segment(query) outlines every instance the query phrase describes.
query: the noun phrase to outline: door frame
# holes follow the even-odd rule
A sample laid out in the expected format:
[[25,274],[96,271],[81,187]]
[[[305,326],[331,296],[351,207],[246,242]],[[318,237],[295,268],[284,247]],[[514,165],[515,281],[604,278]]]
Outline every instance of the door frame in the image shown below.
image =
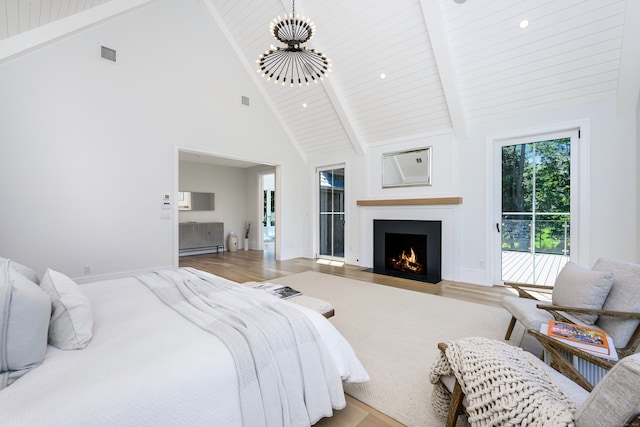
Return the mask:
[[[275,173],[275,184],[276,198],[275,203],[276,225],[275,237],[276,241],[274,249],[276,258],[281,251],[280,225],[281,197],[280,193],[281,185],[281,165],[267,163],[257,160],[233,157],[213,151],[209,151],[200,147],[195,147],[183,144],[174,144],[173,171],[171,202],[171,210],[161,214],[162,219],[171,220],[173,227],[173,268],[179,267],[179,218],[178,203],[180,159],[180,152],[187,152],[215,158],[251,163],[256,167],[270,168],[261,172],[268,173]],[[247,211],[249,220],[253,221],[253,215],[248,213],[254,208],[247,206]],[[260,213],[263,210],[261,204],[258,208]],[[226,230],[225,232],[225,243],[227,238]],[[256,200],[255,195],[250,197]]]
[[[258,181],[259,179],[258,188],[258,198],[259,216],[261,216],[263,212],[264,196],[264,177],[268,175],[273,175],[274,179],[274,188],[275,198],[278,197],[276,189],[276,178],[277,174],[275,169],[271,171],[258,172]],[[264,226],[261,220],[257,222],[260,223],[258,235],[258,250],[264,250]],[[274,255],[276,252],[275,244],[277,241],[277,231],[278,233],[277,221],[278,217],[277,212],[277,204],[274,199],[274,213],[276,216],[276,225],[274,225]]]
[[497,285],[503,285],[501,278],[501,234],[496,231],[495,224],[501,221],[501,192],[495,189],[501,188],[501,170],[498,166],[502,162],[496,157],[505,141],[526,141],[551,139],[546,136],[562,134],[566,137],[569,132],[579,131],[579,137],[577,141],[571,148],[571,163],[573,172],[577,168],[577,173],[571,173],[571,217],[572,227],[570,260],[578,264],[586,265],[590,262],[589,251],[590,246],[589,233],[589,224],[590,220],[589,209],[590,204],[589,189],[589,155],[590,123],[587,119],[534,128],[513,131],[500,134],[487,135],[485,151],[486,161],[486,217],[489,223],[486,229],[486,240],[487,268],[485,280],[488,284]]

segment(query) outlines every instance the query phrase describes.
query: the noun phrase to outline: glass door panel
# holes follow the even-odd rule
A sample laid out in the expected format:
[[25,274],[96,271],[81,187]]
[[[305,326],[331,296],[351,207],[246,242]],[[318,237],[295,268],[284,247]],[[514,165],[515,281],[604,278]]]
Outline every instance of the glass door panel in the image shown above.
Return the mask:
[[345,222],[344,209],[344,168],[338,168],[334,169],[319,170],[319,256],[327,257],[344,258],[344,226]]
[[553,285],[560,269],[570,258],[570,227],[571,221],[570,208],[571,198],[570,165],[571,138],[558,139],[502,146],[502,197],[501,224],[496,225],[501,233],[501,280],[505,281]]

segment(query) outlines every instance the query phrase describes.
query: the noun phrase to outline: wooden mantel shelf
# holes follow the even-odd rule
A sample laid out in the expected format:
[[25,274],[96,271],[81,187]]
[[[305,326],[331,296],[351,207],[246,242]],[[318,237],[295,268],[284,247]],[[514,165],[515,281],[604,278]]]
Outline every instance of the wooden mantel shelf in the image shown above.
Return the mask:
[[385,206],[408,205],[435,205],[458,204],[462,204],[462,197],[443,197],[439,198],[425,198],[403,199],[390,199],[368,200],[357,200],[357,206]]

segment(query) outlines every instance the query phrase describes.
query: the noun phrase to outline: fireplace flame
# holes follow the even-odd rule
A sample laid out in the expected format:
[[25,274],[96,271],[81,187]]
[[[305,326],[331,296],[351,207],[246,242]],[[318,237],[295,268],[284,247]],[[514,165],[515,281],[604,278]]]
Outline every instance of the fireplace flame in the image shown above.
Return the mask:
[[410,256],[407,256],[406,252],[403,250],[400,260],[407,265],[414,264],[416,264],[416,256],[414,251],[413,248],[410,248]]
[[414,249],[411,247],[407,253],[407,250],[403,250],[402,253],[398,259],[391,259],[392,263],[395,269],[402,271],[410,271],[416,273],[421,273],[423,270],[423,266],[419,262],[415,253]]

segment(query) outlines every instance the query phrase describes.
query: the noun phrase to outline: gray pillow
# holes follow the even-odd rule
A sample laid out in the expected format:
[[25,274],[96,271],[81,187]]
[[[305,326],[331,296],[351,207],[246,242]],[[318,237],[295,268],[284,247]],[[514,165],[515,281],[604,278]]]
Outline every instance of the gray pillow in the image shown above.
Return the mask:
[[12,261],[8,260],[0,263],[0,389],[9,385],[25,373],[42,362],[45,356],[47,347],[47,338],[51,308],[51,301],[48,295],[34,283],[21,274],[15,272],[11,265]]
[[[11,259],[11,266],[12,270],[22,274],[28,279],[34,283],[38,285],[40,281],[36,272],[31,268],[21,264]],[[0,263],[4,262],[9,260],[2,257],[0,257]]]
[[[552,303],[556,305],[582,308],[601,309],[613,284],[613,273],[609,272],[595,271],[578,265],[572,262],[568,262],[563,268],[557,277],[552,294]],[[588,325],[593,325],[598,318],[596,315],[568,313]]]
[[93,317],[91,303],[74,281],[65,275],[50,269],[47,269],[39,286],[52,298],[52,313],[49,328],[49,344],[64,350],[84,349],[93,337]]
[[[640,312],[640,264],[619,260],[607,258],[599,258],[595,264],[592,270],[601,271],[612,271],[614,276],[613,279],[614,284],[602,307],[605,310],[629,312]],[[597,326],[605,330],[613,339],[616,348],[622,348],[626,347],[640,321],[633,319],[627,319],[605,316],[601,316],[597,322]]]
[[623,426],[628,424],[634,417],[640,413],[640,374],[640,354],[633,354],[624,358],[614,365],[607,375],[599,382],[585,400],[577,409],[575,416],[575,425],[582,427]]

